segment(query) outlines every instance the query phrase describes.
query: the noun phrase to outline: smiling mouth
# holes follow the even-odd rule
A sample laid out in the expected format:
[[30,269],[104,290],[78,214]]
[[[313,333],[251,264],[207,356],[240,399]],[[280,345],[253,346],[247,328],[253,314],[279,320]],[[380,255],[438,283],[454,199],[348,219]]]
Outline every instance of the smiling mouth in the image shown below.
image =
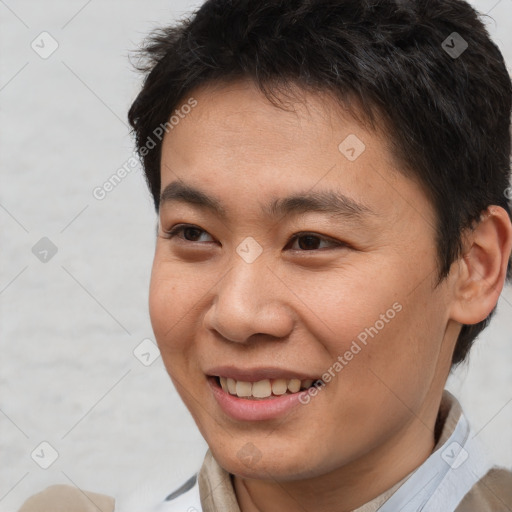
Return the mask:
[[230,378],[214,376],[214,380],[223,391],[233,396],[240,398],[258,400],[293,394],[306,390],[318,383],[324,383],[319,379],[315,380],[309,379],[304,380],[296,379],[266,379],[255,382],[240,381]]

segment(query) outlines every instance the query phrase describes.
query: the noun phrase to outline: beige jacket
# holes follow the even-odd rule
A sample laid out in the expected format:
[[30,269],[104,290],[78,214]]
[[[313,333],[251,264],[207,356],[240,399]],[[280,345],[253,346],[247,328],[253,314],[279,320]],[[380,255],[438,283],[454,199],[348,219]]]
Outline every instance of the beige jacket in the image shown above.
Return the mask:
[[[116,502],[113,497],[86,491],[67,485],[54,485],[28,499],[19,510],[19,512],[114,512]],[[502,468],[493,467],[470,488],[456,508],[454,512],[512,512],[512,472]],[[200,470],[197,476],[202,512],[241,512],[237,502],[230,474],[221,468],[208,449]],[[462,414],[460,404],[449,392],[445,390],[438,417],[438,439],[433,453],[443,447],[451,437]],[[404,484],[415,474],[414,471],[385,492],[352,512],[376,512],[392,495],[394,499],[407,488]],[[155,506],[155,504],[148,504],[148,510]],[[404,498],[408,499],[407,493]]]

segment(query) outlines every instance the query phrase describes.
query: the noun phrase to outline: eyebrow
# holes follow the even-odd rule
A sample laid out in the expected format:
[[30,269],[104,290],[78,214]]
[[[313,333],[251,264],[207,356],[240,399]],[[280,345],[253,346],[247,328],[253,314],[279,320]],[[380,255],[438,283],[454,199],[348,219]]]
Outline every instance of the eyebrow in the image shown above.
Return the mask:
[[[269,217],[274,218],[303,214],[313,212],[327,213],[334,217],[339,217],[347,219],[362,220],[369,215],[377,215],[368,206],[354,200],[339,192],[332,190],[321,190],[317,191],[307,191],[280,198],[274,198],[266,205],[261,205],[262,212]],[[160,205],[168,204],[176,201],[191,204],[210,211],[225,221],[228,217],[227,212],[218,199],[209,195],[197,188],[179,181],[173,181],[165,187],[160,196]]]

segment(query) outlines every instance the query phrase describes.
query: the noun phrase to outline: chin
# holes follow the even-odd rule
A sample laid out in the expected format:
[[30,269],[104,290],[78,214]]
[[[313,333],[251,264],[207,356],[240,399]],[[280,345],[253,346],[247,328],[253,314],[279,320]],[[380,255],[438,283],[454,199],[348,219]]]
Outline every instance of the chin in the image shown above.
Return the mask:
[[315,462],[311,457],[311,450],[300,449],[295,453],[277,440],[279,447],[268,446],[268,439],[267,445],[260,450],[257,446],[261,447],[263,443],[246,441],[235,442],[233,446],[223,443],[218,448],[208,442],[210,449],[214,457],[223,468],[230,473],[243,478],[267,480],[293,481],[316,476],[317,474],[314,470]]

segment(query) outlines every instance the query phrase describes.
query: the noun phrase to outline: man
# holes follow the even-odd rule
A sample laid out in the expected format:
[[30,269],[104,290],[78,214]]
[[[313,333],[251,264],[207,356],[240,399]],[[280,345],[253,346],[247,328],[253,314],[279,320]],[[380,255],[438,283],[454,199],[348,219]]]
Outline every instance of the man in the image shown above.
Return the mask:
[[[144,48],[146,80],[128,114],[159,219],[150,291],[150,318],[166,369],[210,448],[199,473],[159,503],[147,503],[147,511],[195,510],[233,512],[307,511],[344,512],[512,510],[512,472],[494,466],[469,426],[456,399],[443,388],[451,368],[465,360],[476,337],[488,323],[511,268],[512,226],[506,190],[509,185],[511,83],[503,59],[474,10],[463,0],[396,1],[306,0],[257,1],[209,0],[189,19],[155,33]],[[66,510],[123,510],[123,505],[106,496],[90,495],[87,504],[68,504]],[[41,510],[41,502],[58,503],[69,488],[53,487],[27,501],[21,512]]]

